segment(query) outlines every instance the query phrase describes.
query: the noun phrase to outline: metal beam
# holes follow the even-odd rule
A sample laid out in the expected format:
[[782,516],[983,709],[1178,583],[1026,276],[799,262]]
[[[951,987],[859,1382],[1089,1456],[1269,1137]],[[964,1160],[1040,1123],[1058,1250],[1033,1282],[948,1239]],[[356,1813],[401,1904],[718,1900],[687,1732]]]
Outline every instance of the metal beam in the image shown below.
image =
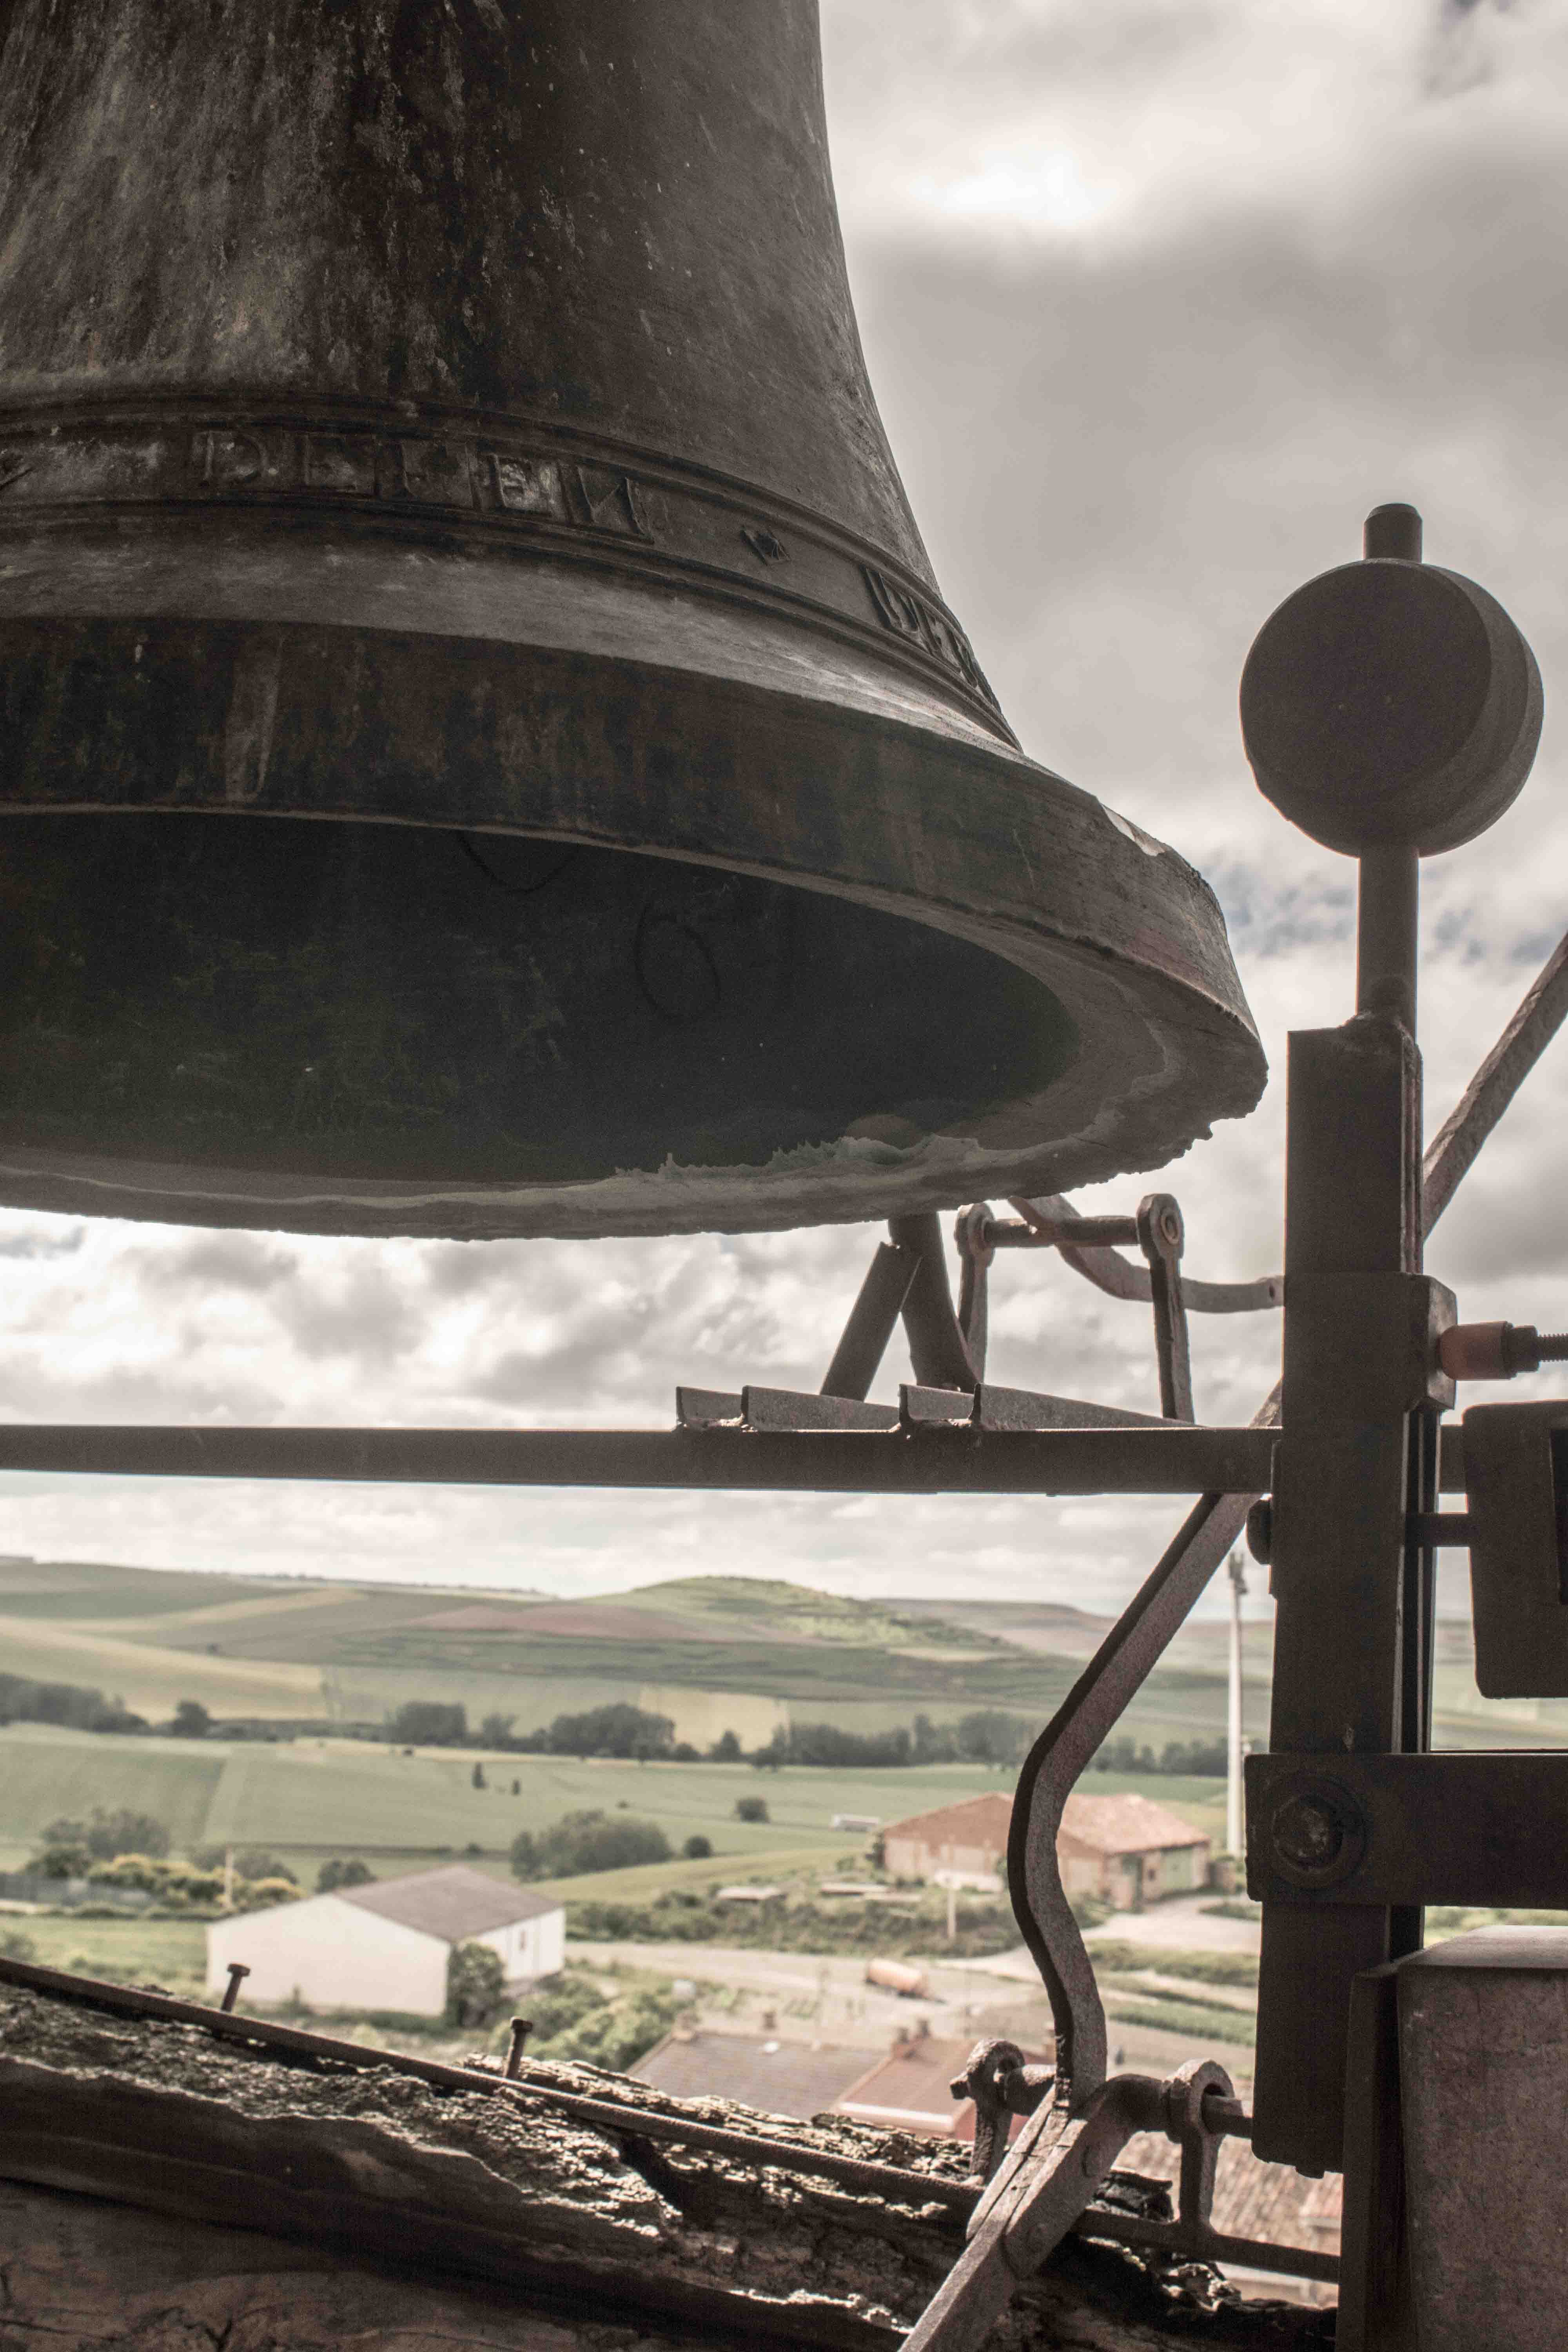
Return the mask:
[[1333,1756],[1269,1753],[1247,1759],[1249,1890],[1270,1904],[1292,1906],[1305,1936],[1322,1935],[1331,1922],[1300,1915],[1331,1910],[1352,1921],[1383,1908],[1427,1904],[1560,1907],[1568,1903],[1568,1751],[1447,1751]]
[[9,1424],[0,1428],[0,1472],[479,1485],[899,1493],[1042,1494],[1258,1492],[1268,1486],[1275,1433],[1265,1429],[1183,1427],[979,1432],[966,1425],[920,1432],[683,1430],[668,1431],[173,1427],[84,1424]]
[[[1335,1756],[1395,1751],[1406,1738],[1405,1643],[1414,1636],[1404,1605],[1410,1422],[1426,1394],[1426,1311],[1419,1293],[1420,1063],[1412,1037],[1396,1021],[1366,1015],[1339,1030],[1295,1033],[1289,1045],[1284,1421],[1273,1498],[1270,1569],[1277,1613],[1270,1748]],[[1263,1912],[1255,2091],[1255,2152],[1314,2171],[1342,2168],[1348,2011],[1352,1979],[1419,1942],[1419,1926],[1392,1920],[1387,1907],[1333,1911],[1316,1918],[1270,1902]]]

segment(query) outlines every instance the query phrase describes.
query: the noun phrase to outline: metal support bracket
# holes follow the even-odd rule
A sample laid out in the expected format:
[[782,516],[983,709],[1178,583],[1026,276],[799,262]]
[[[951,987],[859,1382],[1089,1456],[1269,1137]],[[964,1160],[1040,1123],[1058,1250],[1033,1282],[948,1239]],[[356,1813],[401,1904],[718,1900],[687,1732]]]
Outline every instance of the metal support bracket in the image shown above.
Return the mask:
[[1254,1898],[1300,1909],[1352,1906],[1385,1908],[1428,1904],[1507,1907],[1557,1907],[1568,1903],[1568,1751],[1261,1754],[1247,1759],[1247,1878]]
[[1021,2048],[1005,2039],[987,2039],[974,2045],[963,2074],[952,2081],[949,2091],[955,2101],[970,2100],[975,2108],[974,2174],[983,2184],[991,2181],[1006,2156],[1012,2122],[1016,2117],[1032,2116],[1057,2084],[1055,2069],[1026,2062]]
[[[1152,2240],[1149,2222],[1139,2221],[1140,2242],[1163,2242],[1168,2231],[1171,2249],[1202,2260],[1227,2242],[1216,2237],[1209,2219],[1220,2137],[1250,2128],[1226,2072],[1212,2061],[1194,2061],[1163,2084],[1149,2076],[1125,2074],[1101,2084],[1074,2109],[1041,2100],[972,2217],[965,2251],[909,2336],[904,2352],[978,2352],[1021,2284],[1037,2272],[1074,2226],[1079,2224],[1130,2138],[1140,2131],[1163,2131],[1182,2150],[1179,2218]],[[1113,2214],[1095,2213],[1090,2234],[1120,2237]],[[1005,2098],[1017,2069],[1001,2068],[996,2094]],[[971,2073],[985,2053],[998,2045],[981,2045],[971,2063]]]

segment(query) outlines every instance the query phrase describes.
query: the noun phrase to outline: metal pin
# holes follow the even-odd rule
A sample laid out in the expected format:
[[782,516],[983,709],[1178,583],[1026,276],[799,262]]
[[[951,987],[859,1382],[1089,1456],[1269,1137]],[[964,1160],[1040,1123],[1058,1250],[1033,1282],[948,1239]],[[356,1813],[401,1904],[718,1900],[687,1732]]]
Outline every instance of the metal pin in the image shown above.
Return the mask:
[[518,2077],[527,2038],[532,2028],[532,2020],[515,2015],[510,2021],[510,2042],[503,2069],[503,2079],[514,2080]]
[[228,1984],[223,1995],[220,2006],[223,2012],[229,2013],[236,2010],[241,1981],[252,1972],[247,1965],[236,1962],[227,1964]]

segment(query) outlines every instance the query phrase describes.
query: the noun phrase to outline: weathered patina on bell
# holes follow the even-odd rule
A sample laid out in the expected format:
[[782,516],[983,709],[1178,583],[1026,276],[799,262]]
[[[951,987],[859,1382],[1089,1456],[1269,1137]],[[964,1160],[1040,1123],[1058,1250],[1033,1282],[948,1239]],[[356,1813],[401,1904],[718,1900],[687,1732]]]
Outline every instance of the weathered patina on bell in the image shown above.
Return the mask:
[[1186,864],[1021,754],[927,563],[871,400],[849,301],[826,154],[812,0],[12,0],[0,78],[0,1200],[39,1207],[318,1231],[486,1235],[764,1228],[1050,1190],[1163,1161],[1257,1097],[1264,1068],[1211,894]]

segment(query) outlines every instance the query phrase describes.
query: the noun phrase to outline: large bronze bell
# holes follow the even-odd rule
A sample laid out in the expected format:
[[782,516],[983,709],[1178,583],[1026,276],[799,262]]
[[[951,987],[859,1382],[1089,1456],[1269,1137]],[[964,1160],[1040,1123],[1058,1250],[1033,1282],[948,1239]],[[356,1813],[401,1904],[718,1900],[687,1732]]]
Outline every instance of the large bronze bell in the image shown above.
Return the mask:
[[1165,1160],[1257,1097],[1264,1067],[1211,893],[1185,863],[1019,753],[962,629],[939,597],[864,375],[830,184],[813,0],[10,0],[0,72],[0,1200],[33,1207],[328,1232],[480,1235],[766,1228],[1052,1190]]

